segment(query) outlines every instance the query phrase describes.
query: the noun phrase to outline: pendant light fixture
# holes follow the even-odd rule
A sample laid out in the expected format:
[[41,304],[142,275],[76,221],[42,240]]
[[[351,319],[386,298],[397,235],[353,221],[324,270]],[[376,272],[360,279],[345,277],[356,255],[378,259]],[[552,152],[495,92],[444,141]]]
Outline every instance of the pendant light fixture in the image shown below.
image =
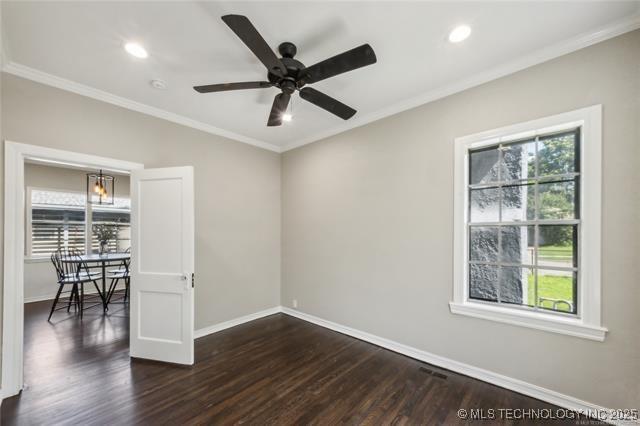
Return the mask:
[[114,176],[103,174],[101,169],[98,174],[92,173],[87,174],[87,199],[90,204],[105,205],[114,205],[114,184],[115,180]]

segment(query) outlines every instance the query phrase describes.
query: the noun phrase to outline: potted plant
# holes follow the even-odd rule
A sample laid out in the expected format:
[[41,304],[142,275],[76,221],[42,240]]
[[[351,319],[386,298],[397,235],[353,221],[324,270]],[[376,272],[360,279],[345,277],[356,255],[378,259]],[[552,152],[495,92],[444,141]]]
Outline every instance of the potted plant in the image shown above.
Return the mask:
[[108,244],[110,240],[115,239],[116,233],[114,228],[115,227],[103,224],[98,224],[93,226],[93,231],[96,237],[99,242],[99,254],[102,255],[108,252]]

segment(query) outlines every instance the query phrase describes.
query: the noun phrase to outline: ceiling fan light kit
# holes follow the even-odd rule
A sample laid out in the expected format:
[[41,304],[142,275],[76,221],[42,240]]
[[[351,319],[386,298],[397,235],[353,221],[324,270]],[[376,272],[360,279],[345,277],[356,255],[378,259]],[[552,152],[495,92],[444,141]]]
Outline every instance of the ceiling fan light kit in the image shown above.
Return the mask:
[[294,58],[298,52],[296,46],[290,42],[284,42],[279,45],[278,51],[281,56],[279,59],[261,35],[251,23],[247,17],[240,15],[226,15],[221,18],[267,68],[267,81],[229,83],[195,86],[195,90],[200,93],[206,93],[235,90],[256,89],[275,87],[282,91],[275,96],[266,126],[281,126],[292,95],[298,91],[301,98],[345,120],[349,119],[355,114],[356,110],[317,90],[304,86],[369,65],[376,63],[376,55],[370,45],[365,44],[322,61],[308,67]]

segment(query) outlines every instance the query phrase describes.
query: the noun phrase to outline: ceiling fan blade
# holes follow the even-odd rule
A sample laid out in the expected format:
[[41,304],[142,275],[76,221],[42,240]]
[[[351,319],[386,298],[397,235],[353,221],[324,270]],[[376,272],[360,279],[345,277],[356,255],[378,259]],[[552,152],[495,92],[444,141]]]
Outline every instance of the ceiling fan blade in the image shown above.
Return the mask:
[[252,24],[247,17],[240,15],[226,15],[221,18],[232,30],[247,46],[269,70],[279,75],[283,76],[287,74],[286,68],[256,29]]
[[375,53],[369,44],[365,44],[337,55],[308,67],[305,71],[306,75],[302,80],[307,84],[314,83],[336,75],[357,69],[369,65],[376,63],[377,59]]
[[325,94],[310,87],[306,87],[300,90],[300,97],[305,100],[336,115],[345,120],[351,118],[357,111],[350,107]]
[[275,96],[271,111],[269,117],[268,121],[267,126],[280,126],[282,123],[282,117],[285,112],[287,107],[290,100],[290,95],[284,92]]
[[250,89],[267,88],[273,85],[269,82],[239,82],[235,83],[231,83],[215,84],[199,86],[195,86],[193,89],[200,93],[205,93],[226,91],[237,90]]

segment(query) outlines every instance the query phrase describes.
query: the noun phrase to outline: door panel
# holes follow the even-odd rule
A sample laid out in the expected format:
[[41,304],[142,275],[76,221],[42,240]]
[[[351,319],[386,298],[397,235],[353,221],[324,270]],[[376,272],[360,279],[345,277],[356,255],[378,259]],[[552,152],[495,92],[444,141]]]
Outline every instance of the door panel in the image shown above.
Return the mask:
[[162,336],[161,340],[174,343],[180,343],[183,339],[182,330],[179,321],[175,321],[175,318],[182,318],[182,312],[183,296],[179,293],[174,293],[147,291],[139,293],[139,303],[140,311],[146,313],[140,317],[140,325],[139,336],[143,339],[153,339],[158,340],[158,336]]
[[193,170],[191,166],[159,169],[147,169],[132,172],[131,179],[132,209],[131,227],[132,239],[131,286],[131,321],[130,348],[131,356],[175,363],[193,364],[194,304],[192,277],[194,269],[194,223]]
[[172,273],[182,275],[185,269],[182,263],[182,238],[183,226],[182,185],[182,179],[150,179],[138,181],[139,196],[140,228],[140,238],[145,244],[145,250],[140,253],[140,270],[158,273]]

